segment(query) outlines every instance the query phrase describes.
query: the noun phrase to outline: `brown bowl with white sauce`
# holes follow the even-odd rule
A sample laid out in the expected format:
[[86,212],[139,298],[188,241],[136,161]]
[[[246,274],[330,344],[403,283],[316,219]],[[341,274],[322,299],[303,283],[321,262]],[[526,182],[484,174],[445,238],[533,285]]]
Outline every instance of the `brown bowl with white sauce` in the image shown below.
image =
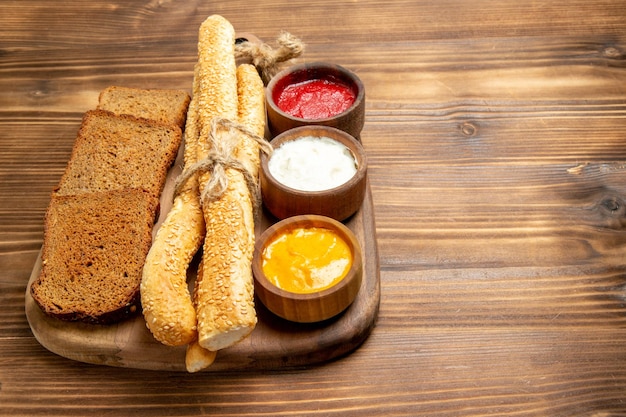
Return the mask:
[[367,159],[362,144],[346,132],[328,126],[312,125],[298,127],[282,133],[272,140],[273,153],[269,156],[263,155],[261,159],[260,181],[263,203],[267,210],[277,218],[282,219],[297,215],[312,214],[326,216],[339,221],[344,221],[354,214],[362,205],[366,191],[367,171]]

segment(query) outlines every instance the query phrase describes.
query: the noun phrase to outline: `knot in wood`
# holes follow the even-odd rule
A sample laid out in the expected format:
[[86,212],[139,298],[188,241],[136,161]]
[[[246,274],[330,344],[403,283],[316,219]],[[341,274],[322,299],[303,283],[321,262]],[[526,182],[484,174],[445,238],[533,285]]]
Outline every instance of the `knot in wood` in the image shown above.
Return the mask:
[[608,211],[613,214],[619,211],[620,211],[620,209],[623,205],[621,201],[617,197],[611,196],[613,197],[608,197],[602,200],[601,205],[603,207]]
[[467,122],[466,122],[461,125],[461,132],[466,136],[471,137],[475,135],[478,129],[477,128],[474,124]]
[[598,202],[598,213],[602,227],[608,228],[614,230],[624,230],[626,227],[626,206],[621,198],[615,195],[608,195]]
[[607,46],[609,47],[605,47],[602,53],[605,57],[613,59],[622,59],[623,57],[622,51],[621,50],[614,46]]

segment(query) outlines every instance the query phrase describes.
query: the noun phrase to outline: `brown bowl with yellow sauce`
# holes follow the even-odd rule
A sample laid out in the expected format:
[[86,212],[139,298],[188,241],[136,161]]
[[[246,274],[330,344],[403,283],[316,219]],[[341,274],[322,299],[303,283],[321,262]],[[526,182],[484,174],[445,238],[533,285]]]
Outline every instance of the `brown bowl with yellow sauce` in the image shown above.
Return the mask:
[[312,215],[302,215],[285,219],[271,226],[257,239],[252,264],[252,268],[255,280],[255,292],[262,303],[273,313],[287,320],[302,323],[311,323],[326,320],[339,315],[352,304],[360,288],[363,273],[362,252],[358,241],[350,229],[340,222],[324,216]]

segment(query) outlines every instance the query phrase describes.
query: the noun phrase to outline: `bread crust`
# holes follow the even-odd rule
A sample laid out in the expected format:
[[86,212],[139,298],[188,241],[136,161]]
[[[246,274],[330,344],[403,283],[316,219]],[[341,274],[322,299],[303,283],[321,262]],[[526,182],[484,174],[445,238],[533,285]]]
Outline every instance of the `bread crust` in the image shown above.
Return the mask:
[[154,241],[147,255],[143,270],[141,282],[141,299],[144,317],[148,328],[156,339],[165,345],[174,346],[186,345],[196,339],[196,315],[186,280],[188,267],[193,257],[201,245],[204,237],[204,221],[197,197],[193,193],[183,192],[175,198],[172,208],[156,234]]
[[81,321],[93,324],[108,324],[120,321],[133,315],[139,311],[139,290],[142,266],[152,240],[152,229],[159,202],[152,194],[142,189],[134,188],[64,196],[53,196],[45,216],[44,241],[42,253],[42,269],[39,276],[30,287],[31,294],[35,302],[47,315],[68,321]]
[[198,344],[197,340],[188,345],[186,352],[185,363],[186,369],[189,373],[193,373],[198,372],[210,366],[214,361],[217,355],[217,351],[210,351],[203,348]]
[[65,195],[125,188],[145,188],[158,197],[163,189],[167,173],[175,159],[182,140],[182,132],[178,126],[166,125],[159,122],[127,115],[118,115],[105,110],[90,110],[85,113],[73,147],[72,154],[62,177],[55,191],[58,195]]
[[[196,312],[187,284],[187,271],[192,259],[201,246],[205,235],[204,216],[199,202],[197,176],[193,175],[183,186],[180,192],[175,196],[172,208],[159,229],[145,261],[141,284],[141,298],[146,325],[156,339],[165,345],[174,346],[186,345],[197,339]],[[196,152],[199,133],[197,121],[198,101],[195,94],[188,108],[184,138],[184,169],[187,169],[196,162]],[[194,93],[198,83],[194,81]]]
[[[230,346],[250,334],[257,322],[254,301],[251,262],[254,245],[254,210],[252,198],[243,174],[235,169],[227,169],[228,186],[225,193],[215,201],[201,205],[199,201],[199,192],[211,178],[211,172],[191,176],[175,201],[173,210],[177,211],[178,220],[196,225],[182,235],[170,226],[169,215],[161,227],[146,261],[142,283],[142,299],[147,325],[157,340],[170,345],[188,344],[186,363],[188,372],[196,372],[210,365],[215,358],[217,350]],[[236,66],[234,54],[234,30],[231,24],[221,16],[214,15],[205,20],[199,29],[198,60],[194,70],[193,96],[189,108],[185,133],[185,169],[207,158],[214,148],[209,138],[213,122],[217,117],[238,122],[262,137],[265,129],[264,95],[263,84],[255,67],[248,65]],[[233,154],[253,177],[257,178],[259,166],[258,146],[255,140],[239,135],[237,145]],[[186,266],[191,260],[190,254],[194,251],[202,224],[204,241],[201,261],[193,291],[193,310],[189,304],[189,293],[183,279]],[[163,268],[161,262],[169,262],[170,266]],[[175,202],[186,200],[178,206]],[[173,241],[167,243],[166,235]],[[168,261],[169,256],[177,259]]]
[[190,97],[188,93],[182,90],[164,89],[142,89],[130,87],[116,86],[109,86],[100,92],[98,102],[98,109],[108,110],[116,114],[125,114],[157,121],[170,125],[175,125],[182,129],[185,124],[187,109],[190,102]]
[[[198,318],[199,344],[207,350],[219,350],[235,344],[250,334],[256,325],[257,320],[254,303],[253,279],[251,265],[255,239],[254,210],[252,197],[246,181],[242,173],[234,169],[227,169],[226,174],[229,181],[227,190],[221,198],[210,203],[205,210],[205,221],[207,225],[207,238],[204,245],[203,269],[201,279],[195,295]],[[259,136],[263,136],[265,126],[263,84],[255,68],[249,65],[240,65],[236,70],[238,103],[237,121]],[[239,142],[234,153],[238,160],[255,179],[258,175],[259,163],[259,146],[255,140],[244,135],[239,135]]]
[[[40,276],[30,288],[33,298],[46,314],[65,320],[81,320],[89,323],[106,324],[120,321],[140,311],[140,284],[143,265],[152,241],[152,231],[159,207],[159,197],[169,168],[175,159],[182,137],[181,127],[127,114],[119,114],[96,108],[85,113],[66,169],[57,187],[52,194],[45,221],[44,241],[42,254],[43,264]],[[184,94],[179,102],[185,103]]]
[[[202,348],[215,351],[231,345],[247,335],[256,325],[256,317],[251,295],[252,286],[248,284],[246,259],[250,236],[254,234],[254,227],[250,217],[245,216],[245,207],[251,207],[247,190],[239,188],[241,174],[230,169],[226,171],[229,182],[228,190],[218,199],[203,205],[206,230],[202,261],[203,267],[199,271],[195,286],[194,297],[198,322],[198,342]],[[230,22],[220,16],[215,15],[207,18],[200,27],[198,44],[199,116],[201,131],[198,149],[198,161],[208,157],[212,149],[210,138],[213,120],[217,117],[235,121],[238,116],[237,78],[234,51],[235,32]],[[202,173],[199,179],[199,189],[203,189],[211,177],[211,173]]]

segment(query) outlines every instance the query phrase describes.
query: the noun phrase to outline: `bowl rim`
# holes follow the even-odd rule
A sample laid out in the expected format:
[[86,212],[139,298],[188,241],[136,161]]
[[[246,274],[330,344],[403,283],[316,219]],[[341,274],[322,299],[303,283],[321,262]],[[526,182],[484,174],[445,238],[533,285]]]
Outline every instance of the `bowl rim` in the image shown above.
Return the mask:
[[[323,196],[327,194],[333,194],[338,191],[344,189],[349,189],[361,182],[367,173],[368,167],[367,156],[363,145],[350,134],[337,128],[321,125],[308,125],[292,128],[278,135],[269,142],[276,149],[286,142],[294,141],[302,137],[311,136],[318,138],[325,137],[338,142],[346,146],[352,155],[357,165],[357,169],[354,175],[347,181],[337,186],[322,190],[310,191],[294,188],[284,184],[275,177],[271,172],[269,168],[269,163],[271,155],[262,154],[260,162],[263,173],[268,181],[274,186],[297,196],[303,197],[312,196]],[[299,134],[306,131],[309,132],[306,134]]]
[[[254,280],[266,290],[279,297],[299,301],[308,301],[322,299],[330,295],[343,290],[355,279],[361,279],[363,262],[360,244],[353,232],[343,223],[327,216],[306,214],[294,216],[283,219],[267,228],[256,241],[252,263]],[[346,275],[337,283],[320,291],[308,293],[298,293],[285,290],[276,286],[266,277],[261,264],[261,256],[266,245],[276,235],[282,231],[304,226],[315,227],[323,227],[330,224],[329,229],[336,231],[340,236],[350,247],[352,256],[352,263]],[[315,226],[316,222],[322,226]]]
[[[305,123],[322,123],[339,118],[350,113],[356,109],[365,98],[365,90],[364,85],[360,78],[352,71],[341,65],[322,61],[317,61],[309,63],[303,63],[297,64],[282,70],[272,77],[268,83],[265,91],[267,105],[278,114],[286,118]],[[309,71],[322,71],[325,70],[333,70],[338,71],[356,85],[356,94],[355,99],[351,106],[342,112],[326,118],[308,119],[295,116],[283,111],[274,100],[274,91],[276,86],[282,79],[291,74],[296,74]]]

